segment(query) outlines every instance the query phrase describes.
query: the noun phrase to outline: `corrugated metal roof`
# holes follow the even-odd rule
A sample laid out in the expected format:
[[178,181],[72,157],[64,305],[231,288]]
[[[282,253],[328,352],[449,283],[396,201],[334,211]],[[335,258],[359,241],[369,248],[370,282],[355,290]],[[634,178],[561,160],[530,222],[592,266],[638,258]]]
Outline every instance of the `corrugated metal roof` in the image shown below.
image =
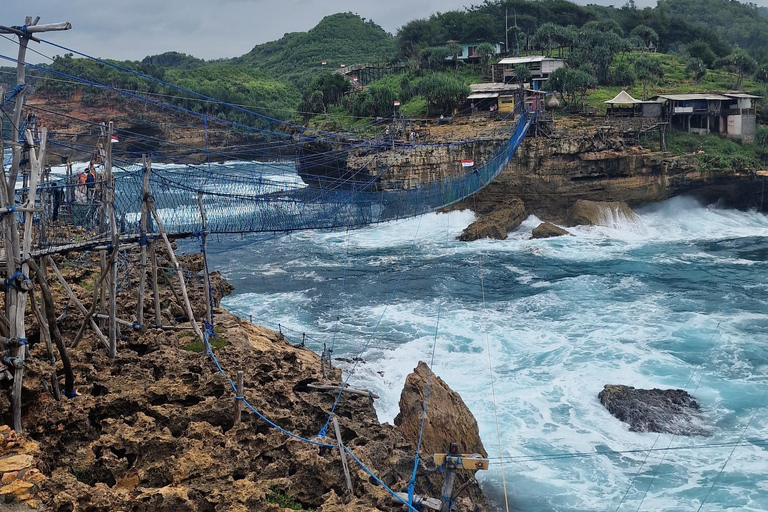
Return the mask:
[[658,95],[658,98],[662,98],[667,100],[678,101],[707,100],[723,101],[727,101],[731,99],[725,96],[717,94],[709,93],[692,93],[688,94],[666,94]]
[[722,93],[726,96],[730,98],[751,99],[760,99],[763,97],[746,93],[738,92],[734,93],[728,92],[726,93]]
[[474,93],[467,96],[467,99],[480,99],[495,98],[499,97],[499,93]]
[[494,92],[513,91],[520,88],[518,84],[510,84],[498,82],[487,82],[481,83],[472,84],[469,86],[472,93],[487,92]]
[[528,56],[526,57],[514,57],[502,59],[499,62],[499,64],[523,64],[530,63],[541,62],[545,60],[558,61],[563,61],[563,59],[559,59],[550,57],[542,56]]

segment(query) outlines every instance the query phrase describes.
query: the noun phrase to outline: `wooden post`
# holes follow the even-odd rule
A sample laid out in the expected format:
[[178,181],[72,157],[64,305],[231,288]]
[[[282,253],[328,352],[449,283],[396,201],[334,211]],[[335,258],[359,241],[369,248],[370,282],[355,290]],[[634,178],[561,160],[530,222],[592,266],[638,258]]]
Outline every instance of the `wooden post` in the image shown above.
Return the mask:
[[205,288],[204,293],[206,304],[206,321],[209,325],[213,325],[213,317],[210,278],[207,260],[207,219],[203,204],[203,196],[202,192],[198,192],[198,202],[202,225],[202,248],[203,256],[204,286]]
[[184,308],[195,333],[204,345],[206,352],[210,350],[207,339],[204,335],[196,321],[190,303],[182,270],[174,252],[173,247],[170,242],[165,231],[161,220],[155,208],[150,195],[149,209],[156,223],[158,231],[162,237],[172,263],[175,269],[179,279]]
[[353,496],[354,492],[353,488],[345,451],[338,423],[337,417],[334,415],[332,418],[333,425],[335,430],[337,441],[337,445],[339,450],[347,485],[347,489],[350,495]]
[[[112,137],[114,130],[113,124],[110,120],[108,128],[106,154],[105,163],[105,190],[103,194],[106,203],[110,228],[111,239],[113,246],[113,260],[110,266],[109,289],[109,356],[112,358],[116,357],[117,347],[117,308],[116,291],[118,276],[116,263],[114,259],[118,255],[119,236],[117,231],[116,218],[114,204],[115,185],[112,170]],[[138,317],[138,323],[143,324],[142,317]],[[142,265],[142,276],[144,270]]]
[[[50,256],[46,256],[47,261],[50,265],[59,282],[65,290],[69,298],[86,318],[88,312],[69,286],[53,260]],[[109,343],[107,339],[99,328],[95,321],[92,319],[88,322],[105,348],[109,349]]]
[[236,396],[234,402],[234,425],[239,425],[241,422],[241,415],[243,402],[242,402],[244,387],[244,376],[243,371],[237,371],[237,386]]
[[[456,466],[447,459],[445,462],[445,476],[440,498],[442,505],[440,512],[451,512],[452,506],[452,494],[456,471]],[[451,443],[448,450],[448,455],[453,455],[458,453],[459,449],[457,443]]]
[[146,234],[147,236],[148,215],[148,204],[150,192],[149,185],[151,163],[144,155],[143,160],[143,168],[144,176],[142,190],[142,201],[140,221],[140,253],[139,282],[137,304],[137,320],[140,324],[144,325],[144,299],[146,283],[147,247]]
[[[13,277],[19,285],[6,290],[6,316],[9,322],[9,336],[16,338],[25,338],[24,314],[26,307],[26,291],[31,287],[31,282],[22,276],[21,280],[15,279],[20,261],[22,275],[28,275],[28,266],[25,262],[29,255],[31,244],[32,213],[26,213],[24,248],[23,254],[19,241],[18,225],[14,215],[5,215],[3,219],[4,226],[3,233],[6,251],[6,268],[8,278]],[[0,185],[0,199],[4,205],[15,206],[15,191],[21,158],[21,120],[26,89],[24,88],[17,94],[12,120],[12,159],[10,169],[6,172],[4,164],[0,162],[0,168],[3,172],[3,179]],[[40,41],[31,34],[56,30],[67,30],[71,28],[70,23],[61,23],[46,25],[37,25],[39,18],[26,17],[23,30],[0,25],[0,33],[13,34],[19,37],[19,50],[17,60],[17,86],[25,87],[25,56],[29,40]],[[13,423],[12,427],[17,432],[21,431],[21,397],[23,370],[23,364],[20,368],[14,368],[15,372],[12,395]],[[32,140],[30,144],[30,160],[35,173],[39,173],[44,164],[47,130],[43,129],[39,151],[36,156]],[[14,348],[9,355],[19,357],[23,361],[25,351]],[[35,194],[37,185],[35,177],[34,183],[30,184],[30,193]],[[30,205],[34,208],[34,194]],[[28,140],[32,138],[29,132]]]
[[322,377],[325,381],[326,377],[325,361],[326,353],[326,344],[324,341],[323,346],[323,350],[321,356],[321,369]]
[[34,290],[30,290],[30,302],[35,316],[38,322],[41,339],[42,337],[45,342],[50,362],[54,361],[54,355],[50,332],[45,314],[45,304],[44,300],[40,305],[38,305],[34,294]]
[[153,241],[150,246],[150,250],[152,271],[153,295],[155,319],[155,325],[159,327],[162,323],[161,318],[161,309],[159,293],[158,271],[158,267],[155,243]]
[[[36,279],[41,289],[41,295],[46,308],[47,323],[50,334],[59,351],[65,375],[65,395],[69,397],[74,397],[74,375],[70,359],[59,329],[54,308],[55,308],[51,292],[47,282],[44,265],[38,268],[34,261],[30,259],[30,264],[36,271]],[[53,388],[58,389],[58,382]]]

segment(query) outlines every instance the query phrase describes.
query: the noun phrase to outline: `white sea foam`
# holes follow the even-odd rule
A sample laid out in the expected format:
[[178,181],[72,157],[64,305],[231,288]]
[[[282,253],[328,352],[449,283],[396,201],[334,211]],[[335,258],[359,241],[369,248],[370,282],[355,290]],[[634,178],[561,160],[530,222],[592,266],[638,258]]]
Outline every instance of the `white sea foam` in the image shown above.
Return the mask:
[[[709,446],[742,440],[707,501],[715,509],[768,510],[768,451],[747,441],[768,437],[768,414],[760,402],[768,384],[768,320],[763,295],[768,286],[766,258],[746,241],[768,236],[768,220],[761,214],[707,208],[685,198],[639,210],[643,230],[621,224],[571,229],[575,236],[530,241],[530,232],[540,221],[530,216],[508,239],[459,243],[454,238],[474,219],[470,211],[438,214],[345,232],[300,234],[280,240],[279,248],[291,257],[276,257],[252,270],[261,279],[295,279],[302,292],[238,294],[224,302],[235,311],[313,332],[331,333],[335,329],[338,300],[342,301],[335,355],[356,355],[367,345],[352,382],[380,394],[376,409],[382,421],[394,419],[403,382],[419,360],[429,361],[436,340],[434,371],[460,394],[476,417],[489,455],[507,458],[507,481],[511,500],[519,510],[615,510],[626,493],[622,509],[663,510],[689,510],[697,508],[734,446]],[[686,438],[633,432],[609,414],[596,398],[603,385],[619,383],[642,388],[685,388],[698,399],[711,437]],[[545,456],[602,451],[661,449],[693,446],[650,453],[617,453],[561,459]],[[499,465],[479,476],[491,496],[500,496]],[[485,308],[479,296],[479,266],[482,260],[486,297]],[[349,269],[344,297],[339,299],[339,275]],[[406,274],[395,294],[395,280],[383,280],[392,273]],[[317,314],[318,289],[329,306]],[[496,402],[490,394],[489,346]],[[409,289],[410,280],[423,279],[426,287]],[[501,448],[496,444],[496,414],[501,432]],[[437,270],[447,260],[450,271]],[[277,268],[285,268],[287,276],[275,274]],[[417,273],[423,268],[433,269],[423,276]],[[261,244],[248,249],[268,251]],[[440,294],[444,282],[450,293]]]

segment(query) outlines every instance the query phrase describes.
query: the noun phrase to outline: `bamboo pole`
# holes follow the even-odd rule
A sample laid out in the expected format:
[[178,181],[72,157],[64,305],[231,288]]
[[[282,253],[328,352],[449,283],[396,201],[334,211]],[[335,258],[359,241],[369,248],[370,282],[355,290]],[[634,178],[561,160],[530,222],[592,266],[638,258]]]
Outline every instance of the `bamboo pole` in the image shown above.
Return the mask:
[[[76,335],[72,345],[73,348],[77,346],[84,333],[86,328],[92,320],[98,306],[98,291],[108,274],[109,273],[103,273],[99,278],[99,279],[95,285],[92,304],[91,308],[85,313],[85,317],[81,326]],[[117,251],[116,245],[113,249],[108,261],[108,266],[114,262]],[[106,349],[110,350],[110,346],[107,341]]]
[[[87,314],[87,310],[74,293],[66,281],[53,260],[50,256],[46,256],[47,261],[50,265],[59,282],[62,286],[70,299],[85,317]],[[107,339],[99,328],[96,322],[91,319],[89,323],[92,328],[104,346],[109,350],[109,343]]]
[[[35,205],[38,179],[41,173],[41,167],[44,161],[47,141],[47,129],[43,128],[39,149],[35,151],[31,130],[26,130],[25,135],[29,146],[30,172],[29,192],[26,206]],[[14,365],[14,381],[12,391],[13,429],[18,432],[22,429],[21,423],[22,405],[22,385],[24,366],[24,361],[26,353],[25,347],[13,347],[10,352],[11,358],[15,358],[19,363]],[[20,339],[26,338],[24,317],[27,299],[27,292],[31,286],[31,282],[27,278],[23,278],[21,290],[14,289],[10,290],[9,297],[14,299],[11,303],[11,314],[9,318],[12,327],[11,335]],[[22,276],[27,276],[29,272],[28,256],[31,250],[33,213],[25,213],[24,236],[19,258]]]
[[69,397],[74,396],[74,375],[68,353],[60,332],[55,312],[55,307],[50,289],[48,285],[44,266],[38,268],[33,260],[29,260],[29,264],[36,270],[36,279],[41,289],[41,293],[46,310],[48,328],[52,338],[58,349],[63,366],[65,375],[65,395]]
[[50,330],[47,322],[47,318],[45,312],[45,302],[43,301],[38,306],[33,288],[30,292],[30,301],[33,312],[38,322],[41,338],[44,340],[50,361],[54,361],[54,356]]
[[[343,392],[356,395],[369,397],[373,399],[379,399],[380,397],[370,391],[366,390],[362,390],[350,388],[345,386],[343,389]],[[341,386],[326,385],[316,384],[307,384],[307,388],[313,389],[329,391],[337,391],[342,390]]]
[[[110,120],[107,135],[107,143],[105,165],[105,190],[103,194],[106,203],[111,236],[113,247],[113,259],[110,263],[109,294],[109,311],[108,315],[109,325],[109,354],[111,358],[116,357],[117,349],[117,305],[116,290],[118,277],[117,270],[118,270],[114,260],[116,258],[119,245],[119,237],[117,231],[115,210],[114,207],[114,183],[112,171],[112,137],[114,130],[113,124]],[[142,317],[137,320],[142,324]]]
[[244,383],[244,375],[243,371],[238,371],[237,375],[236,394],[234,402],[234,425],[239,425],[241,422],[241,417],[243,401]]
[[162,323],[161,314],[161,307],[159,293],[158,270],[157,257],[155,243],[152,242],[150,249],[152,272],[153,296],[155,319],[155,325],[159,327]]
[[350,495],[353,496],[354,492],[351,480],[348,464],[346,458],[346,454],[343,443],[337,418],[334,414],[332,420],[337,440],[337,445],[339,450],[344,472],[347,485],[347,489]]
[[206,321],[209,325],[213,325],[213,317],[211,291],[210,276],[207,261],[207,219],[203,204],[203,196],[202,192],[198,192],[198,202],[202,225],[202,248],[203,256],[204,286],[205,288],[204,293],[206,304]]
[[160,218],[155,208],[150,196],[149,204],[149,209],[156,223],[158,231],[162,238],[172,263],[175,269],[179,279],[183,303],[188,318],[194,331],[205,347],[207,352],[210,349],[206,338],[195,320],[194,316],[188,296],[183,273],[175,254],[172,246],[167,236]]
[[144,323],[143,319],[144,311],[144,299],[146,283],[146,276],[147,254],[146,239],[148,219],[148,204],[150,192],[149,187],[149,183],[151,164],[144,155],[143,160],[143,171],[144,173],[142,191],[142,200],[140,222],[140,238],[141,242],[140,253],[139,282],[137,304],[137,320],[140,324]]

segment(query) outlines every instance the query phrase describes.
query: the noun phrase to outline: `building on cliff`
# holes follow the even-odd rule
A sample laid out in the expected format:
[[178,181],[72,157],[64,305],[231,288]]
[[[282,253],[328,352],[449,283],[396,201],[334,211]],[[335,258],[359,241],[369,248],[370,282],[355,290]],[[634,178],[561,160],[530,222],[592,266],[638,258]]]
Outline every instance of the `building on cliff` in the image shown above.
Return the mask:
[[722,94],[708,93],[674,94],[665,94],[654,97],[664,103],[664,114],[673,128],[692,133],[699,133],[704,134],[714,132],[748,142],[753,142],[756,131],[756,109],[753,101],[762,97],[740,92],[727,92]]
[[533,89],[539,90],[543,84],[555,70],[566,66],[564,59],[543,56],[512,57],[501,59],[495,66],[493,75],[495,80],[507,83],[515,80],[515,69],[519,66],[528,66],[531,77],[531,85]]

